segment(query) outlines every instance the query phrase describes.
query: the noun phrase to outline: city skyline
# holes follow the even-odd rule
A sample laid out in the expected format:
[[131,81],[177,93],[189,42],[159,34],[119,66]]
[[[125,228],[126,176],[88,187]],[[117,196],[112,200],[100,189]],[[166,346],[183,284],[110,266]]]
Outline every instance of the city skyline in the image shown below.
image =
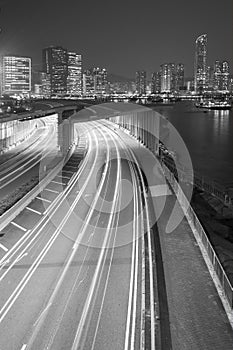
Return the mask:
[[[41,69],[41,50],[45,47],[52,45],[67,47],[72,51],[83,54],[84,69],[93,66],[104,66],[109,72],[133,79],[136,70],[147,70],[149,77],[153,72],[158,70],[160,65],[168,61],[183,62],[186,68],[186,76],[193,76],[194,66],[193,58],[195,50],[195,39],[204,32],[208,35],[208,65],[213,65],[215,60],[228,60],[231,67],[233,62],[232,47],[231,13],[233,7],[231,1],[226,0],[223,6],[219,6],[219,1],[211,1],[188,3],[180,0],[170,4],[159,1],[155,2],[148,1],[143,8],[137,4],[127,2],[121,7],[121,3],[108,5],[105,1],[100,4],[78,4],[71,0],[63,4],[46,3],[43,0],[39,3],[32,4],[27,0],[23,0],[20,4],[16,4],[11,1],[1,1],[1,50],[3,54],[15,54],[31,56],[34,69]],[[143,26],[138,25],[142,22]]]

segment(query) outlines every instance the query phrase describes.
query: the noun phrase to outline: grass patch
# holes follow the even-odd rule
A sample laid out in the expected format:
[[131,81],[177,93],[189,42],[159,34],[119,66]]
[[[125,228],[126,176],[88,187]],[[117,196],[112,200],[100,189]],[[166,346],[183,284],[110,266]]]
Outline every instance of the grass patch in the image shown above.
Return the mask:
[[18,188],[4,197],[0,200],[0,216],[6,211],[12,207],[15,204],[22,198],[30,191],[32,190],[32,188],[36,186],[39,182],[39,176],[35,176],[26,183],[22,185]]

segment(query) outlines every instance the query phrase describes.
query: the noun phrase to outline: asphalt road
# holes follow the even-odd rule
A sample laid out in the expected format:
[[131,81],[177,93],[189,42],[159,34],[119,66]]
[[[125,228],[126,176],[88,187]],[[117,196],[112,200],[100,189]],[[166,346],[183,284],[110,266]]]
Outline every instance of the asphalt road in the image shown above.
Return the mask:
[[[144,239],[143,232],[147,230],[149,225],[148,210],[145,199],[146,191],[136,159],[123,141],[117,134],[100,122],[91,122],[84,125],[80,123],[78,128],[83,130],[79,146],[63,169],[28,207],[23,210],[4,230],[4,234],[0,239],[0,349],[8,350],[43,349],[99,349],[103,350],[116,349],[143,349],[146,334],[145,325],[145,272]],[[154,327],[152,319],[148,333],[151,337],[149,348],[154,348]],[[80,162],[87,143],[88,149],[85,158]],[[150,309],[153,317],[153,305]]]
[[[47,157],[49,153],[54,156],[57,151],[55,140],[56,138],[56,123],[53,117],[46,117],[38,121],[38,128],[31,137],[20,145],[0,157],[0,197],[2,198],[20,186],[39,174],[39,167],[42,158]],[[23,145],[25,149],[22,149]]]

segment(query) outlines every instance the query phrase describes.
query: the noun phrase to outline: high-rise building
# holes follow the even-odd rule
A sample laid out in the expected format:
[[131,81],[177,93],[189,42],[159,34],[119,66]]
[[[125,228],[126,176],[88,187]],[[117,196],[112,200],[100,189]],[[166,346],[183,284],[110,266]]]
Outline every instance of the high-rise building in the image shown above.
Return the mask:
[[9,55],[7,56],[3,56],[1,60],[1,94],[27,94],[31,92],[31,58],[27,57],[13,56]]
[[140,95],[146,94],[146,71],[137,71],[136,74],[135,82],[136,84],[136,93]]
[[154,72],[152,75],[151,92],[152,94],[156,94],[161,92],[161,76],[160,72]]
[[216,59],[214,66],[213,82],[213,86],[214,90],[221,90],[222,76],[222,71],[221,62],[217,60]]
[[195,90],[197,92],[201,92],[207,88],[207,35],[203,34],[196,39],[195,54],[194,72]]
[[41,72],[41,95],[46,98],[50,98],[51,96],[51,79],[50,74],[43,72]]
[[65,95],[67,91],[67,77],[68,73],[67,50],[59,46],[53,46],[43,49],[42,55],[43,69],[44,72],[50,75],[51,94],[58,95]]
[[91,70],[85,70],[83,74],[83,94],[86,96],[94,95],[94,78]]
[[67,94],[74,95],[81,95],[82,93],[82,56],[74,52],[68,52],[68,61],[67,90]]
[[222,64],[222,91],[229,91],[229,75],[230,77],[229,65],[227,61],[224,61]]
[[173,63],[169,63],[167,64],[163,64],[160,66],[161,82],[161,92],[171,92],[175,90],[175,64]]
[[216,60],[214,65],[213,82],[213,87],[215,91],[228,91],[229,89],[229,65],[227,61],[221,62],[217,60]]
[[92,72],[93,76],[94,84],[94,91],[95,95],[102,95],[106,93],[107,91],[108,86],[107,81],[107,70],[104,68],[100,69],[98,66],[97,68],[93,68]]
[[178,91],[183,90],[184,88],[184,64],[180,63],[176,65],[175,78],[175,90]]

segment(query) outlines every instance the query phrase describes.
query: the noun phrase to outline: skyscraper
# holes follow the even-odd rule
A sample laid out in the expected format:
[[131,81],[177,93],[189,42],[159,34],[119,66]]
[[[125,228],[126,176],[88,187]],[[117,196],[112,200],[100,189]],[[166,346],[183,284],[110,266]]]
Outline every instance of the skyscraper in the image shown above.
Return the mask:
[[167,64],[163,64],[160,66],[161,82],[161,92],[171,92],[175,90],[175,64],[173,63],[165,63]]
[[3,56],[1,62],[1,68],[2,74],[1,76],[2,94],[26,94],[30,93],[31,89],[31,58],[27,57],[14,56],[8,55],[10,56]]
[[50,74],[43,72],[41,72],[41,92],[42,96],[46,98],[50,98],[51,96],[51,79]]
[[43,49],[42,55],[43,69],[44,72],[50,75],[51,94],[60,95],[65,95],[67,90],[67,75],[68,73],[67,50],[59,46],[53,46]]
[[107,85],[107,70],[104,68],[100,69],[98,66],[97,68],[93,68],[92,72],[93,76],[94,86],[94,93],[97,95],[101,95],[106,93]]
[[194,74],[194,81],[195,91],[197,92],[201,92],[207,88],[207,35],[203,34],[196,39],[195,53]]
[[71,95],[81,95],[82,93],[82,56],[74,52],[68,52],[68,64],[67,89],[67,93]]
[[94,78],[91,70],[85,70],[83,74],[83,94],[86,96],[94,95]]
[[176,65],[175,80],[175,90],[178,91],[182,90],[184,87],[184,64],[180,63]]
[[229,69],[229,65],[227,61],[224,61],[222,64],[222,91],[229,91],[229,77],[230,73]]
[[146,72],[144,71],[137,71],[136,73],[136,77],[135,81],[136,85],[136,93],[140,95],[145,94],[146,94]]
[[161,76],[160,72],[154,72],[152,75],[151,92],[153,94],[160,93],[161,89]]

